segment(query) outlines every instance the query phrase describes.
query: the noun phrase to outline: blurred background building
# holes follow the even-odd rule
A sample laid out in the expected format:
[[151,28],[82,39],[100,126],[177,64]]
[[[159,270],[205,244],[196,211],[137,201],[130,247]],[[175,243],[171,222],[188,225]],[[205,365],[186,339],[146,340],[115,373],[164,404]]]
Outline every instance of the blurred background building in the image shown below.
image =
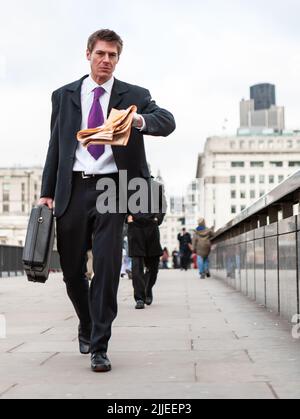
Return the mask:
[[25,239],[28,220],[29,215],[33,206],[37,204],[40,195],[42,174],[42,167],[33,167],[31,168],[0,168],[0,244],[23,246]]

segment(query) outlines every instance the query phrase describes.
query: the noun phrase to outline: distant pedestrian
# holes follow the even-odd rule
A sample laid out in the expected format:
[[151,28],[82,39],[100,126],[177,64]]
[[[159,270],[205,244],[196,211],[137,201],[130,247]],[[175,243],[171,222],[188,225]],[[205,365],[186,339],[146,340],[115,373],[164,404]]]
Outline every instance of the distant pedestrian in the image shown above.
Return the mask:
[[192,257],[193,265],[193,269],[198,269],[198,255],[194,252],[193,251]]
[[178,238],[180,250],[180,258],[181,270],[188,270],[190,265],[191,258],[192,252],[192,240],[191,235],[187,232],[185,228],[183,228],[181,233],[178,234]]
[[124,278],[127,274],[128,278],[128,279],[132,279],[132,261],[128,254],[129,249],[128,248],[128,238],[126,235],[123,240],[123,255],[121,273],[121,278]]
[[175,249],[172,253],[172,257],[173,269],[178,269],[180,268],[179,257],[179,252],[176,250]]
[[211,240],[210,240],[213,236],[213,229],[208,229],[206,226],[205,219],[201,217],[198,221],[198,226],[194,232],[193,241],[193,248],[195,252],[198,256],[198,263],[199,273],[202,280],[205,276],[210,277],[209,264],[209,256],[211,249]]
[[169,264],[168,266],[169,258],[169,253],[167,248],[165,247],[163,250],[163,254],[161,258],[162,264],[162,268],[165,269],[169,269]]
[[153,301],[153,288],[157,280],[159,268],[160,258],[164,254],[160,243],[160,232],[159,227],[162,223],[165,216],[166,206],[166,200],[163,186],[156,181],[152,181],[152,186],[159,186],[160,198],[155,213],[140,213],[127,216],[128,228],[129,255],[132,259],[132,276],[134,292],[134,298],[136,302],[135,309],[144,309],[146,305],[150,306]]

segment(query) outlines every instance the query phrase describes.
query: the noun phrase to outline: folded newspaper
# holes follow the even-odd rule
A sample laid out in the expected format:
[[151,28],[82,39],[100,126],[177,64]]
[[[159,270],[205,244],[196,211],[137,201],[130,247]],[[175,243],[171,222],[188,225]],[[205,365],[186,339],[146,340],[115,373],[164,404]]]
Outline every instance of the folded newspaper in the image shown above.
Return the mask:
[[84,147],[88,147],[90,145],[98,145],[125,146],[128,144],[129,139],[134,115],[137,111],[137,108],[134,104],[125,110],[120,110],[112,109],[108,119],[102,126],[95,128],[82,130],[77,133],[77,139]]

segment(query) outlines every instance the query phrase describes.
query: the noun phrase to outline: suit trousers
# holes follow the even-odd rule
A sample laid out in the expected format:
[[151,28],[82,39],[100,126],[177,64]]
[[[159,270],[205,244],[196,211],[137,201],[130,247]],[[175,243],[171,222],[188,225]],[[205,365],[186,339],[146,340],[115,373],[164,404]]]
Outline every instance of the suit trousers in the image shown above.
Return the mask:
[[[145,301],[146,297],[150,295],[152,289],[156,282],[159,268],[160,256],[155,256],[151,257],[132,257],[132,276],[134,292],[134,297],[136,301],[140,300]],[[146,272],[144,271],[146,267]]]
[[[72,192],[70,203],[66,211],[57,221],[57,243],[63,273],[68,295],[73,304],[75,310],[80,321],[81,334],[87,337],[91,336],[91,352],[106,352],[111,334],[112,323],[117,315],[117,298],[122,258],[122,236],[125,214],[101,214],[97,211],[96,203],[101,192],[96,190],[97,181],[101,178],[113,178],[117,185],[118,179],[118,174],[105,175],[83,179],[80,173],[73,173]],[[92,248],[94,276],[90,287],[86,276],[87,252]]]

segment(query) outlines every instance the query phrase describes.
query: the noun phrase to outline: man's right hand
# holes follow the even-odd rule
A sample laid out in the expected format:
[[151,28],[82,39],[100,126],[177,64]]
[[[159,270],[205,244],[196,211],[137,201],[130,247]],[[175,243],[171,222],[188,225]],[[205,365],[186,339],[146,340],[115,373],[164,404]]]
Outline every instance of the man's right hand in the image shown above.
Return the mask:
[[52,204],[54,204],[54,200],[52,198],[48,198],[47,197],[43,198],[40,198],[38,205],[46,205],[49,209],[53,209],[54,205]]

